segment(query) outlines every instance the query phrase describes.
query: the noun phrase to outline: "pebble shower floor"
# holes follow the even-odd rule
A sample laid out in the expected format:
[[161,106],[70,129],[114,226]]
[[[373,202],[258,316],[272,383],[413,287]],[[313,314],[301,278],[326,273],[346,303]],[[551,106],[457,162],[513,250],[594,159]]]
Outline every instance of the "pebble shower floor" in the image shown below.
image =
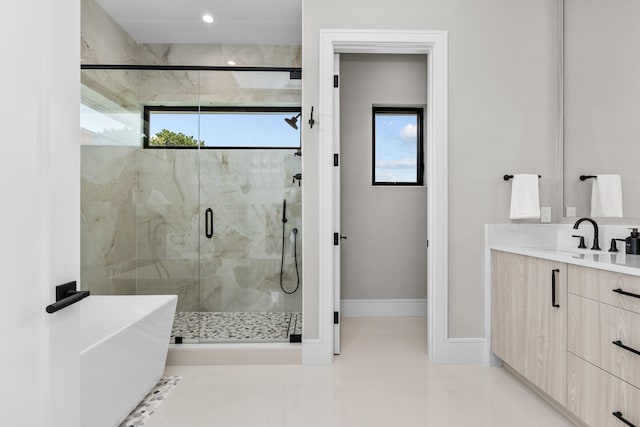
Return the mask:
[[288,342],[291,334],[302,334],[302,313],[266,312],[177,312],[175,316],[170,343],[176,343],[176,338],[182,338],[182,343],[213,342],[231,343],[236,342]]

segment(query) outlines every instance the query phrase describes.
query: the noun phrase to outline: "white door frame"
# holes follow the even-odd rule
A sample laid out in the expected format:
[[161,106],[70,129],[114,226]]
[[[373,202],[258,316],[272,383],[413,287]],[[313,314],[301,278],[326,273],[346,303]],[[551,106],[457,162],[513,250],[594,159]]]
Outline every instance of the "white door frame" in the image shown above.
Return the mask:
[[448,133],[448,33],[443,31],[365,30],[320,30],[319,44],[319,103],[318,107],[319,145],[319,246],[319,339],[303,346],[303,363],[330,363],[332,357],[334,252],[331,237],[334,231],[333,136],[334,132],[333,89],[334,53],[376,53],[419,54],[428,55],[426,130],[426,165],[428,193],[427,222],[429,245],[427,256],[428,281],[427,286],[427,350],[430,360],[436,363],[485,363],[485,339],[452,339],[448,337],[448,182],[447,151]]

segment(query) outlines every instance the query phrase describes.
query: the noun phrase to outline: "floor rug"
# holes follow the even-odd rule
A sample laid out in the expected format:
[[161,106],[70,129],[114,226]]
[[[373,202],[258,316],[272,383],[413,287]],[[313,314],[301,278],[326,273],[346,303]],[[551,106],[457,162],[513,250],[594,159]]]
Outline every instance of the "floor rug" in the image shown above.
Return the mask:
[[127,417],[120,425],[119,427],[142,427],[155,412],[168,395],[183,377],[179,376],[169,376],[161,378],[158,382],[142,401]]

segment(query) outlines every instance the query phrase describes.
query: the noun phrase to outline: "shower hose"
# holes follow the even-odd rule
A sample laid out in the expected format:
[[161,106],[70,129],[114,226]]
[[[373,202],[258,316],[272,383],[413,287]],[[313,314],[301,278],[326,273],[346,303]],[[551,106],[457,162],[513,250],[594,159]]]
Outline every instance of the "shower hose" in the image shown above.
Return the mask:
[[285,234],[286,222],[287,222],[284,209],[286,209],[286,203],[285,201],[283,212],[282,240],[281,264],[280,277],[280,286],[283,292],[289,295],[295,293],[299,289],[300,283],[300,279],[298,266],[297,255],[297,237],[298,229],[293,227],[294,241],[294,256],[296,272],[297,283],[295,288],[291,291],[287,291],[284,286],[283,281],[284,252],[285,242]]

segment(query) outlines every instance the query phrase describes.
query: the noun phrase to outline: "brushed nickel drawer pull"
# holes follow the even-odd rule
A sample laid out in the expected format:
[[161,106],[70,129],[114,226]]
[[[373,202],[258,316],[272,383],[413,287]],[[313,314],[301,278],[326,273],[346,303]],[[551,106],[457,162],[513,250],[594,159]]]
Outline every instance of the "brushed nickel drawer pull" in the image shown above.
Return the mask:
[[615,292],[623,295],[630,296],[636,298],[640,298],[640,295],[624,291],[620,288],[616,289],[613,289],[612,292]]
[[640,355],[640,351],[637,350],[632,348],[625,345],[619,340],[615,341],[612,341],[613,344],[622,348],[635,354]]
[[611,413],[622,422],[628,426],[632,427],[636,427],[635,425],[628,421],[624,418],[622,412],[618,411]]

